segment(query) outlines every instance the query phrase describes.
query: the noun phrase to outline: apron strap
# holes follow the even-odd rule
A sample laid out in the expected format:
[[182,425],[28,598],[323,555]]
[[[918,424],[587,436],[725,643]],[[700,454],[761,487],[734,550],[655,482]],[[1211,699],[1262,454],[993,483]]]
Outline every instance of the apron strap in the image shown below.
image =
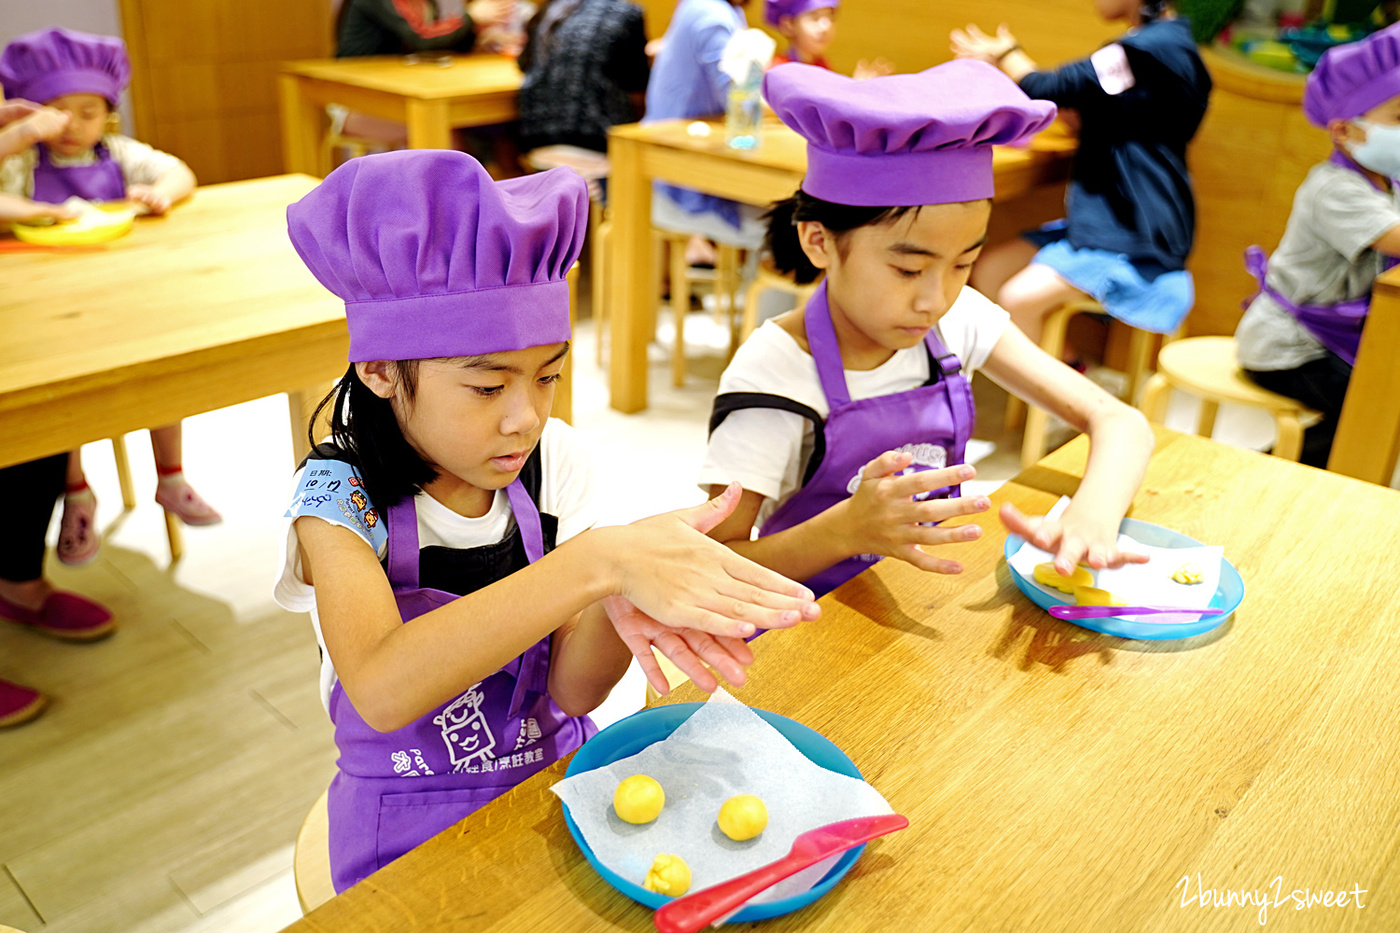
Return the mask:
[[850,400],[837,339],[827,300],[827,282],[825,278],[809,300],[804,311],[804,321],[810,352],[815,362],[821,384],[831,410],[849,404]]
[[768,393],[733,392],[718,394],[714,400],[709,427],[710,435],[734,412],[747,409],[771,409],[787,411],[798,415],[810,421],[814,429],[813,449],[805,469],[802,485],[806,485],[815,474],[825,456],[826,450],[825,424],[820,415],[811,407],[784,396]]
[[[534,695],[547,693],[547,685],[550,656],[551,636],[547,636],[520,655],[515,684],[507,717],[513,720],[520,718]],[[544,552],[541,522],[537,506],[519,477],[505,488],[528,559],[532,564],[541,558]]]
[[390,583],[395,588],[419,589],[419,542],[414,497],[410,494],[388,508],[385,519],[388,542],[387,549],[387,570]]
[[507,488],[507,494],[517,525],[520,530],[527,557],[531,563],[540,559],[544,554],[542,529],[538,509],[518,476]]

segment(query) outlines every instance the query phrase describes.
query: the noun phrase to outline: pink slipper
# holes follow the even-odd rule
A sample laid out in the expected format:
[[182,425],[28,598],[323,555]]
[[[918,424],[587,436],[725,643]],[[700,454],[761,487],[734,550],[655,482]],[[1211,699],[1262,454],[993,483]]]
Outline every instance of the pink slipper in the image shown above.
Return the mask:
[[190,484],[182,479],[170,481],[162,479],[158,484],[154,500],[167,511],[177,515],[186,525],[201,526],[219,524],[223,517],[195,491]]
[[69,565],[81,565],[92,561],[99,553],[101,538],[95,526],[96,499],[85,484],[80,492],[65,493],[64,504],[56,553],[60,561]]
[[62,640],[89,641],[104,637],[112,632],[115,627],[111,614],[104,606],[73,593],[62,591],[55,591],[48,596],[41,610],[31,610],[0,597],[0,618],[22,625],[29,626],[42,633]]
[[41,713],[47,704],[47,698],[36,690],[4,680],[0,678],[0,728],[18,725],[33,719]]

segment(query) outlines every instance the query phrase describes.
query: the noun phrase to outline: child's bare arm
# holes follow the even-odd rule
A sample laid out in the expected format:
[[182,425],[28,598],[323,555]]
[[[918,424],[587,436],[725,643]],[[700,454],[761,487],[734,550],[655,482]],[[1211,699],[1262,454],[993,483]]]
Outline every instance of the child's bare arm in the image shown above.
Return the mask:
[[1068,575],[1079,562],[1099,569],[1147,559],[1117,550],[1117,529],[1142,480],[1154,444],[1152,432],[1141,413],[1119,401],[1069,367],[1045,353],[1013,325],[1008,325],[985,364],[984,372],[1015,395],[1058,416],[1090,437],[1090,452],[1083,480],[1068,509],[1058,521],[1027,518],[1012,506],[1004,506],[1000,515],[1008,528],[1043,549],[1056,553],[1056,568]]
[[77,211],[60,205],[38,202],[13,195],[0,193],[0,222],[31,222],[44,219],[67,220],[77,216]]
[[164,214],[174,205],[192,193],[197,184],[195,175],[182,160],[163,173],[157,181],[150,185],[136,184],[128,186],[127,195],[131,200],[144,205],[154,214]]
[[71,119],[67,114],[52,108],[36,106],[25,101],[6,101],[0,108],[0,153],[0,157],[5,157],[21,152],[39,142],[58,137]]
[[1372,245],[1372,249],[1390,256],[1400,257],[1400,225],[1391,228],[1381,235]]

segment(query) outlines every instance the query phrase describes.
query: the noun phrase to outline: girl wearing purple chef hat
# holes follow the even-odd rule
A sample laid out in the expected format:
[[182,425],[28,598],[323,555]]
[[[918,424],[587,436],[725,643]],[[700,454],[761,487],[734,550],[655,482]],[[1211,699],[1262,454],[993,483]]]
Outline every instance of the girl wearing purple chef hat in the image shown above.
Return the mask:
[[1068,301],[1092,297],[1112,316],[1140,329],[1166,334],[1176,332],[1194,304],[1194,283],[1185,266],[1194,239],[1195,211],[1185,151],[1205,114],[1211,83],[1186,17],[1177,17],[1166,0],[1093,0],[1095,9],[1104,20],[1126,22],[1130,31],[1087,57],[1052,70],[1040,70],[1004,25],[994,37],[972,26],[952,32],[952,49],[958,57],[982,60],[998,66],[1029,95],[1075,111],[1079,125],[1079,145],[1067,198],[1065,219],[987,251],[974,273],[973,284],[1008,310],[1022,331],[1039,343],[1045,316]]
[[807,173],[797,194],[772,208],[767,243],[777,267],[804,282],[825,279],[805,308],[764,323],[738,350],[720,382],[700,484],[717,490],[736,480],[745,488],[741,503],[711,534],[749,558],[825,593],[883,557],[896,557],[931,572],[960,573],[959,563],[919,548],[979,538],[978,526],[939,527],[936,522],[990,508],[986,498],[959,498],[959,484],[976,476],[963,457],[975,418],[969,376],[978,367],[1008,390],[1057,414],[1091,437],[1091,451],[1083,483],[1059,520],[1029,519],[1008,504],[1001,513],[1007,527],[1056,555],[1056,567],[1068,575],[1079,562],[1100,569],[1147,558],[1118,551],[1116,531],[1144,472],[1153,440],[1144,418],[1038,348],[989,300],[965,286],[986,238],[993,191],[992,145],[1021,142],[1054,120],[1055,106],[1031,100],[997,70],[981,62],[955,61],[915,75],[897,75],[860,82],[800,63],[779,66],[765,75],[764,94],[782,120],[807,139]]
[[1336,47],[1325,53],[1307,80],[1302,107],[1309,121],[1328,132],[1334,147],[1329,159],[1313,167],[1298,189],[1284,235],[1268,262],[1257,246],[1250,249],[1246,263],[1261,285],[1236,330],[1237,358],[1248,375],[1264,388],[1295,398],[1322,413],[1322,419],[1304,432],[1301,463],[1326,467],[1376,277],[1400,258],[1400,195],[1395,180],[1400,177],[1400,25],[1394,25],[1356,43]]
[[310,612],[322,649],[322,690],[341,754],[329,796],[331,867],[336,890],[344,889],[578,747],[596,729],[585,715],[603,700],[636,654],[654,687],[669,689],[651,653],[653,644],[706,690],[717,686],[702,660],[739,685],[752,656],[741,637],[820,615],[810,591],[740,557],[701,534],[730,513],[739,498],[737,487],[700,506],[620,527],[598,528],[591,468],[580,439],[567,424],[547,417],[570,339],[567,272],[580,253],[588,216],[587,184],[568,168],[496,183],[472,157],[454,151],[420,150],[369,156],[344,164],[287,212],[291,241],[314,275],[346,303],[351,365],[331,397],[332,434],[298,470],[277,601],[288,609]]
[[[788,41],[788,48],[775,54],[772,65],[798,62],[830,69],[824,55],[835,36],[835,17],[838,4],[837,0],[764,0],[764,19]],[[877,59],[872,63],[858,62],[854,76],[861,80],[891,73],[892,67],[882,59]]]
[[[66,120],[46,120],[27,149],[0,162],[0,194],[8,198],[12,214],[16,205],[27,206],[28,219],[55,215],[56,206],[74,197],[96,202],[128,199],[159,215],[192,192],[197,181],[183,161],[116,132],[116,106],[131,73],[125,47],[120,39],[61,29],[48,29],[17,37],[0,54],[0,81],[8,97],[32,100],[66,116]],[[189,525],[208,525],[221,521],[220,515],[188,484],[182,471],[181,426],[177,424],[151,429],[158,476],[156,502]],[[64,504],[57,554],[65,564],[83,564],[96,557],[101,540],[95,525],[96,501],[83,473],[78,451],[69,457]]]

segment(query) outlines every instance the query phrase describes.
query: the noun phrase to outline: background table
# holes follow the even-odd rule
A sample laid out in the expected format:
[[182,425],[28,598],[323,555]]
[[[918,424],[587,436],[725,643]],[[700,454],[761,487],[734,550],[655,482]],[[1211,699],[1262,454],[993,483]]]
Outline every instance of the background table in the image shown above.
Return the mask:
[[1332,471],[1387,486],[1394,473],[1400,448],[1400,338],[1400,266],[1382,274],[1375,283],[1371,307],[1344,403],[1328,467]]
[[291,175],[198,188],[190,201],[174,208],[166,217],[137,219],[132,233],[99,251],[0,253],[0,332],[5,338],[0,377],[0,467],[76,448],[86,442],[175,421],[187,416],[281,392],[290,392],[294,452],[305,452],[305,390],[323,385],[345,373],[348,341],[343,304],[322,287],[299,260],[286,235],[285,208],[317,184],[314,178]]
[[450,68],[433,64],[430,53],[427,61],[409,66],[403,56],[316,60],[284,63],[279,80],[285,170],[318,174],[326,104],[340,104],[354,111],[406,124],[409,148],[452,148],[452,128],[489,125],[517,119],[517,96],[522,77],[515,59],[493,54],[454,55]]
[[[800,720],[841,746],[912,826],[871,845],[845,881],[809,909],[761,924],[764,931],[1018,930],[1051,931],[1257,930],[1257,908],[1181,906],[1203,889],[1265,891],[1281,876],[1279,892],[1364,889],[1364,909],[1270,907],[1267,930],[1400,929],[1400,745],[1392,737],[1400,709],[1400,595],[1393,572],[1400,535],[1400,493],[1261,455],[1163,431],[1132,514],[1222,546],[1247,583],[1245,603],[1221,629],[1185,641],[1137,642],[1097,634],[1048,617],[1015,589],[1000,554],[1004,537],[992,519],[982,540],[955,549],[966,570],[958,577],[927,575],[889,559],[826,597],[821,621],[760,637],[743,702]],[[549,786],[563,775],[561,761],[293,925],[296,931],[650,931],[650,912],[609,888],[578,853]],[[1087,445],[1082,437],[1021,474],[992,498],[1042,513],[1082,475]],[[700,698],[688,685],[676,699]]]
[[[712,122],[710,135],[698,138],[686,132],[690,121],[670,121],[614,127],[609,134],[609,196],[612,218],[607,301],[611,322],[610,390],[612,407],[630,414],[647,406],[646,348],[653,335],[648,332],[649,310],[657,301],[651,238],[651,182],[664,181],[749,204],[765,205],[793,194],[806,171],[805,141],[786,126],[769,120],[765,125],[761,147],[751,151],[734,150],[725,144],[722,123]],[[997,203],[1025,196],[1036,188],[1064,182],[1075,143],[1060,133],[1045,133],[1028,149],[997,148],[995,157]]]

